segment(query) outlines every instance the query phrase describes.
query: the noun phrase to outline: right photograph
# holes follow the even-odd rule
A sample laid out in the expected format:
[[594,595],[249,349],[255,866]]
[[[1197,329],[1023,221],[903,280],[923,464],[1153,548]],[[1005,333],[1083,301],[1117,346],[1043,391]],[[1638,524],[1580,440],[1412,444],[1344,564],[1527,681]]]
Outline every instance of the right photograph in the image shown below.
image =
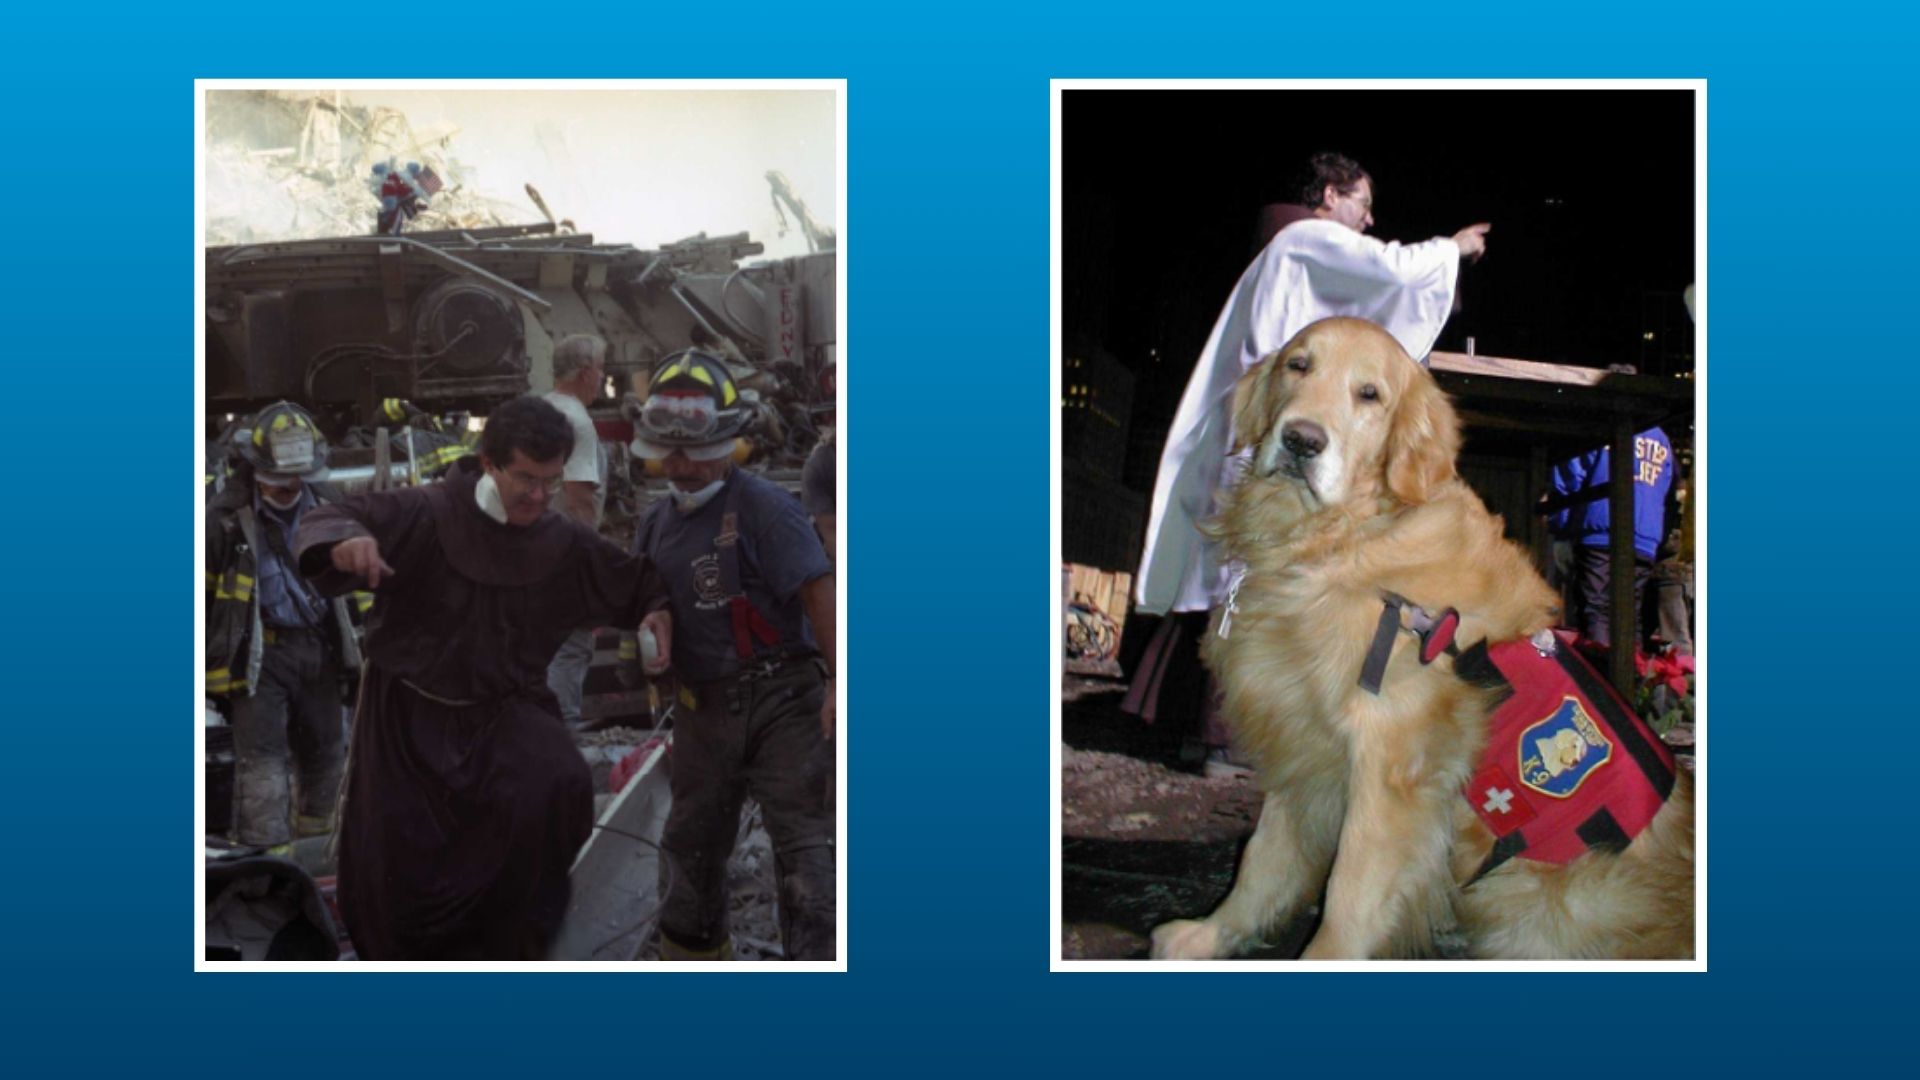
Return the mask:
[[1055,503],[1060,632],[1054,716],[1054,961],[1340,961],[1350,968],[1464,963],[1705,969],[1704,883],[1705,81],[1673,82],[1247,85],[1056,82],[1054,90]]

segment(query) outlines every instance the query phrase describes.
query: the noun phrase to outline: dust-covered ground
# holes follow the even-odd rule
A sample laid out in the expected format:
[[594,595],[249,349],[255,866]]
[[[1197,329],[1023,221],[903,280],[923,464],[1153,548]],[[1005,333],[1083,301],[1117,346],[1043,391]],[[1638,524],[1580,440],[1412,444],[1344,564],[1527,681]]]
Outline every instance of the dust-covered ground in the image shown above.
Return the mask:
[[[1171,919],[1204,917],[1229,892],[1242,850],[1257,823],[1263,796],[1250,776],[1208,779],[1178,730],[1165,719],[1150,725],[1118,708],[1126,685],[1102,680],[1070,679],[1063,695],[1062,750],[1062,957],[1068,959],[1121,959],[1146,957],[1152,928]],[[1291,923],[1270,933],[1267,942],[1242,958],[1279,959],[1298,957],[1318,923],[1317,904]],[[1687,724],[1665,736],[1683,768],[1693,769],[1694,730]],[[1441,956],[1463,956],[1464,942],[1450,938],[1436,943]]]
[[[743,808],[739,838],[727,869],[730,931],[735,960],[784,960],[779,937],[779,910],[773,850],[757,804],[749,799]],[[657,926],[635,959],[655,960],[659,958],[659,935]]]
[[[1182,762],[1182,733],[1163,721],[1152,726],[1118,710],[1124,684],[1078,679],[1070,681],[1063,705],[1062,792],[1063,957],[1069,959],[1145,958],[1152,927],[1172,919],[1204,916],[1223,899],[1231,885],[1240,852],[1258,820],[1262,798],[1250,775],[1207,778],[1196,761]],[[1258,957],[1297,955],[1313,925],[1310,917],[1275,934],[1270,946],[1255,951]]]
[[[757,804],[750,798],[743,807],[737,842],[728,864],[729,922],[735,960],[784,960],[780,943],[777,877],[772,845]],[[609,766],[645,740],[649,732],[627,728],[612,728],[597,732],[576,734],[576,739],[594,772],[597,791],[606,791]],[[657,924],[637,959],[659,959],[659,938]]]

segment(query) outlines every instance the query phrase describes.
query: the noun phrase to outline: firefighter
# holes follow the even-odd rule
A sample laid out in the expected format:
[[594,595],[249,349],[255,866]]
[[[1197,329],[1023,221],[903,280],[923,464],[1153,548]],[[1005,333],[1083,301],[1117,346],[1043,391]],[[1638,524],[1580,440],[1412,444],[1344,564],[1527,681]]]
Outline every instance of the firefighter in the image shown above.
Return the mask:
[[[381,402],[380,417],[400,430],[390,436],[396,457],[410,453],[422,481],[441,479],[456,460],[473,452],[478,433],[463,431],[464,425],[449,422],[426,412],[409,400],[387,397]],[[364,438],[364,445],[373,445],[372,432],[357,428],[350,436]]]
[[725,868],[739,829],[743,799],[750,794],[759,804],[775,850],[784,952],[789,959],[833,959],[835,944],[835,827],[826,792],[833,765],[835,621],[832,567],[801,503],[775,484],[735,466],[732,455],[747,412],[723,361],[689,349],[663,359],[635,416],[634,453],[660,462],[671,491],[652,505],[637,526],[635,550],[651,559],[667,585],[673,619],[672,665],[691,705],[675,723],[671,808],[664,832],[662,959],[724,958],[731,955],[726,919]]
[[206,694],[228,698],[236,761],[232,840],[283,852],[295,838],[328,834],[344,766],[343,676],[358,664],[346,599],[324,600],[297,571],[290,544],[305,513],[333,497],[332,489],[319,483],[327,473],[328,444],[309,413],[297,405],[283,401],[264,409],[235,438],[235,478],[209,500],[206,559],[208,625]]

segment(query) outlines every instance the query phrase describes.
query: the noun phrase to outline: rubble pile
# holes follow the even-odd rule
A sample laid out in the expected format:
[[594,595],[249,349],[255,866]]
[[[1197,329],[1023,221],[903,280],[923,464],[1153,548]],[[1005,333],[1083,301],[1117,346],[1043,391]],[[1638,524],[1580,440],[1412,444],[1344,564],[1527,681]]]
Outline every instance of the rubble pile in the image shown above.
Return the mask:
[[1212,778],[1188,774],[1122,754],[1064,748],[1062,762],[1063,834],[1072,837],[1207,842],[1250,834],[1263,798],[1251,776]]
[[779,908],[774,853],[757,804],[749,802],[742,815],[742,832],[728,866],[729,918],[736,958],[743,960],[778,960],[784,958],[779,941]]
[[209,246],[374,234],[378,200],[368,182],[376,162],[419,163],[435,171],[445,186],[408,228],[414,231],[486,227],[537,221],[537,213],[523,205],[486,196],[474,186],[475,172],[452,155],[452,141],[458,129],[415,129],[398,109],[349,105],[337,91],[213,91],[207,97],[206,203],[208,211],[206,242]]
[[[741,831],[727,868],[728,916],[735,960],[779,960],[784,958],[779,941],[779,913],[775,860],[770,838],[765,829],[757,803],[749,799],[742,810]],[[656,961],[659,956],[659,937],[656,931],[635,959]]]

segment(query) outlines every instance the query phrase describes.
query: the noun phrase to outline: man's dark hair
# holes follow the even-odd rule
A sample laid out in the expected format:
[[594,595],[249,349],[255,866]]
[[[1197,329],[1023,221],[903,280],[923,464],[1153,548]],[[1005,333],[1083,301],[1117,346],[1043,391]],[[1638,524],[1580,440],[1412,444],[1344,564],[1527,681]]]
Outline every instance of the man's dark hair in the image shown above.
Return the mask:
[[1301,190],[1300,203],[1310,209],[1320,208],[1323,204],[1324,189],[1330,184],[1341,194],[1349,194],[1363,178],[1371,182],[1370,175],[1356,162],[1338,153],[1322,152],[1312,156]]
[[525,394],[505,402],[488,416],[479,443],[479,452],[496,467],[503,468],[511,461],[515,450],[531,461],[543,463],[570,456],[575,437],[571,424],[558,408],[540,397]]

